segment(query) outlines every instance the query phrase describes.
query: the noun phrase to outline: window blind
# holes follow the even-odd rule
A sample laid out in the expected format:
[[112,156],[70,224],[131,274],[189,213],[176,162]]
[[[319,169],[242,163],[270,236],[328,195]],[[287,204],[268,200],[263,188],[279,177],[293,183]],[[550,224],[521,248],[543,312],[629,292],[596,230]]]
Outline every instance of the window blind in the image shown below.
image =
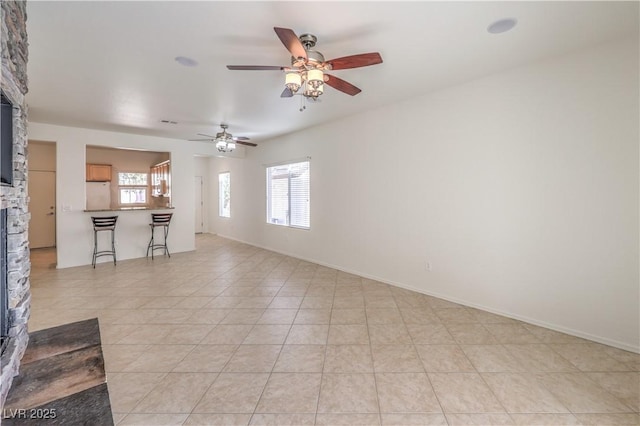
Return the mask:
[[287,164],[283,164],[267,168],[267,223],[308,229],[310,225],[310,165],[309,161]]
[[230,172],[224,172],[219,174],[219,216],[230,218]]

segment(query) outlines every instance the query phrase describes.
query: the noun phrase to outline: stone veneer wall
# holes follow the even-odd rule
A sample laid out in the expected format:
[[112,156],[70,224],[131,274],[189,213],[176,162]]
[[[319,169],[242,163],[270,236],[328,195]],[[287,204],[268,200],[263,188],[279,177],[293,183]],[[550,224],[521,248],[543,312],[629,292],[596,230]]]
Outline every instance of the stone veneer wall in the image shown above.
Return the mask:
[[9,338],[7,347],[0,357],[0,409],[3,406],[14,376],[18,374],[20,362],[28,343],[27,323],[30,311],[30,266],[28,240],[28,224],[29,220],[27,186],[27,110],[25,100],[27,89],[27,72],[28,48],[26,28],[26,2],[2,0],[0,21],[1,27],[0,39],[1,43],[1,73],[0,86],[2,91],[14,106],[13,151],[13,186],[0,186],[0,208],[7,209],[8,247]]

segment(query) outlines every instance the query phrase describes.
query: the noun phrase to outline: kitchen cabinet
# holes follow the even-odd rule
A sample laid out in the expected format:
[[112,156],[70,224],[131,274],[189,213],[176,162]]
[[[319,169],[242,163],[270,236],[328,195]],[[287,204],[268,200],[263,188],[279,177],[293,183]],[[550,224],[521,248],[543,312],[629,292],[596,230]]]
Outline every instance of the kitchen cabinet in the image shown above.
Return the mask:
[[91,182],[107,182],[111,181],[112,177],[112,166],[103,164],[86,164],[86,181]]

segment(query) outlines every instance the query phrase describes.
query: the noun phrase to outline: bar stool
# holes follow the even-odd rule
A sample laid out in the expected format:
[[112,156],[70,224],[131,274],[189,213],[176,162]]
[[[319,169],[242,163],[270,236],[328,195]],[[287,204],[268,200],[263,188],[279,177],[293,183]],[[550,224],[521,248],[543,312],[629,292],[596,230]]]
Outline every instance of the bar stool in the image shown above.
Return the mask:
[[[167,238],[169,230],[169,225],[172,217],[172,213],[151,213],[152,221],[149,225],[151,229],[151,238],[148,245],[147,250],[146,256],[148,257],[150,251],[151,251],[152,259],[154,258],[154,251],[161,249],[170,257],[170,255],[167,244]],[[162,244],[156,244],[154,238],[154,232],[156,227],[162,227],[163,229],[164,239]]]
[[[93,268],[95,268],[97,258],[103,256],[113,256],[114,265],[116,265],[115,235],[116,222],[119,216],[99,217],[95,217],[91,216],[94,233],[94,247],[92,261]],[[111,250],[98,250],[98,232],[102,231],[111,231]]]

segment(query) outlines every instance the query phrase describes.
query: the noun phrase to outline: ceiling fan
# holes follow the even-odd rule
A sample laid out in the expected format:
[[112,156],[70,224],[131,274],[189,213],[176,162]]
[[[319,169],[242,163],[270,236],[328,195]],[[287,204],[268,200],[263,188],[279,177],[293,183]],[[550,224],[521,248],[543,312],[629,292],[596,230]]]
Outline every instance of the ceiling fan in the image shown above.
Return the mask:
[[302,88],[300,95],[315,100],[324,92],[324,84],[349,95],[354,96],[361,92],[359,88],[337,77],[326,73],[328,71],[356,68],[383,63],[382,58],[378,52],[353,55],[325,61],[324,56],[319,52],[311,49],[316,45],[317,38],[311,34],[304,34],[299,37],[291,29],[274,27],[274,30],[281,41],[291,54],[291,66],[228,65],[227,68],[231,70],[280,70],[286,72],[285,83],[285,88],[280,97],[291,97]]
[[255,147],[257,144],[249,142],[250,138],[239,136],[241,137],[235,137],[231,134],[227,132],[228,124],[221,124],[222,132],[219,132],[214,136],[198,133],[198,135],[208,137],[203,139],[190,139],[190,141],[210,141],[216,143],[216,148],[221,152],[231,152],[235,149],[237,144]]

